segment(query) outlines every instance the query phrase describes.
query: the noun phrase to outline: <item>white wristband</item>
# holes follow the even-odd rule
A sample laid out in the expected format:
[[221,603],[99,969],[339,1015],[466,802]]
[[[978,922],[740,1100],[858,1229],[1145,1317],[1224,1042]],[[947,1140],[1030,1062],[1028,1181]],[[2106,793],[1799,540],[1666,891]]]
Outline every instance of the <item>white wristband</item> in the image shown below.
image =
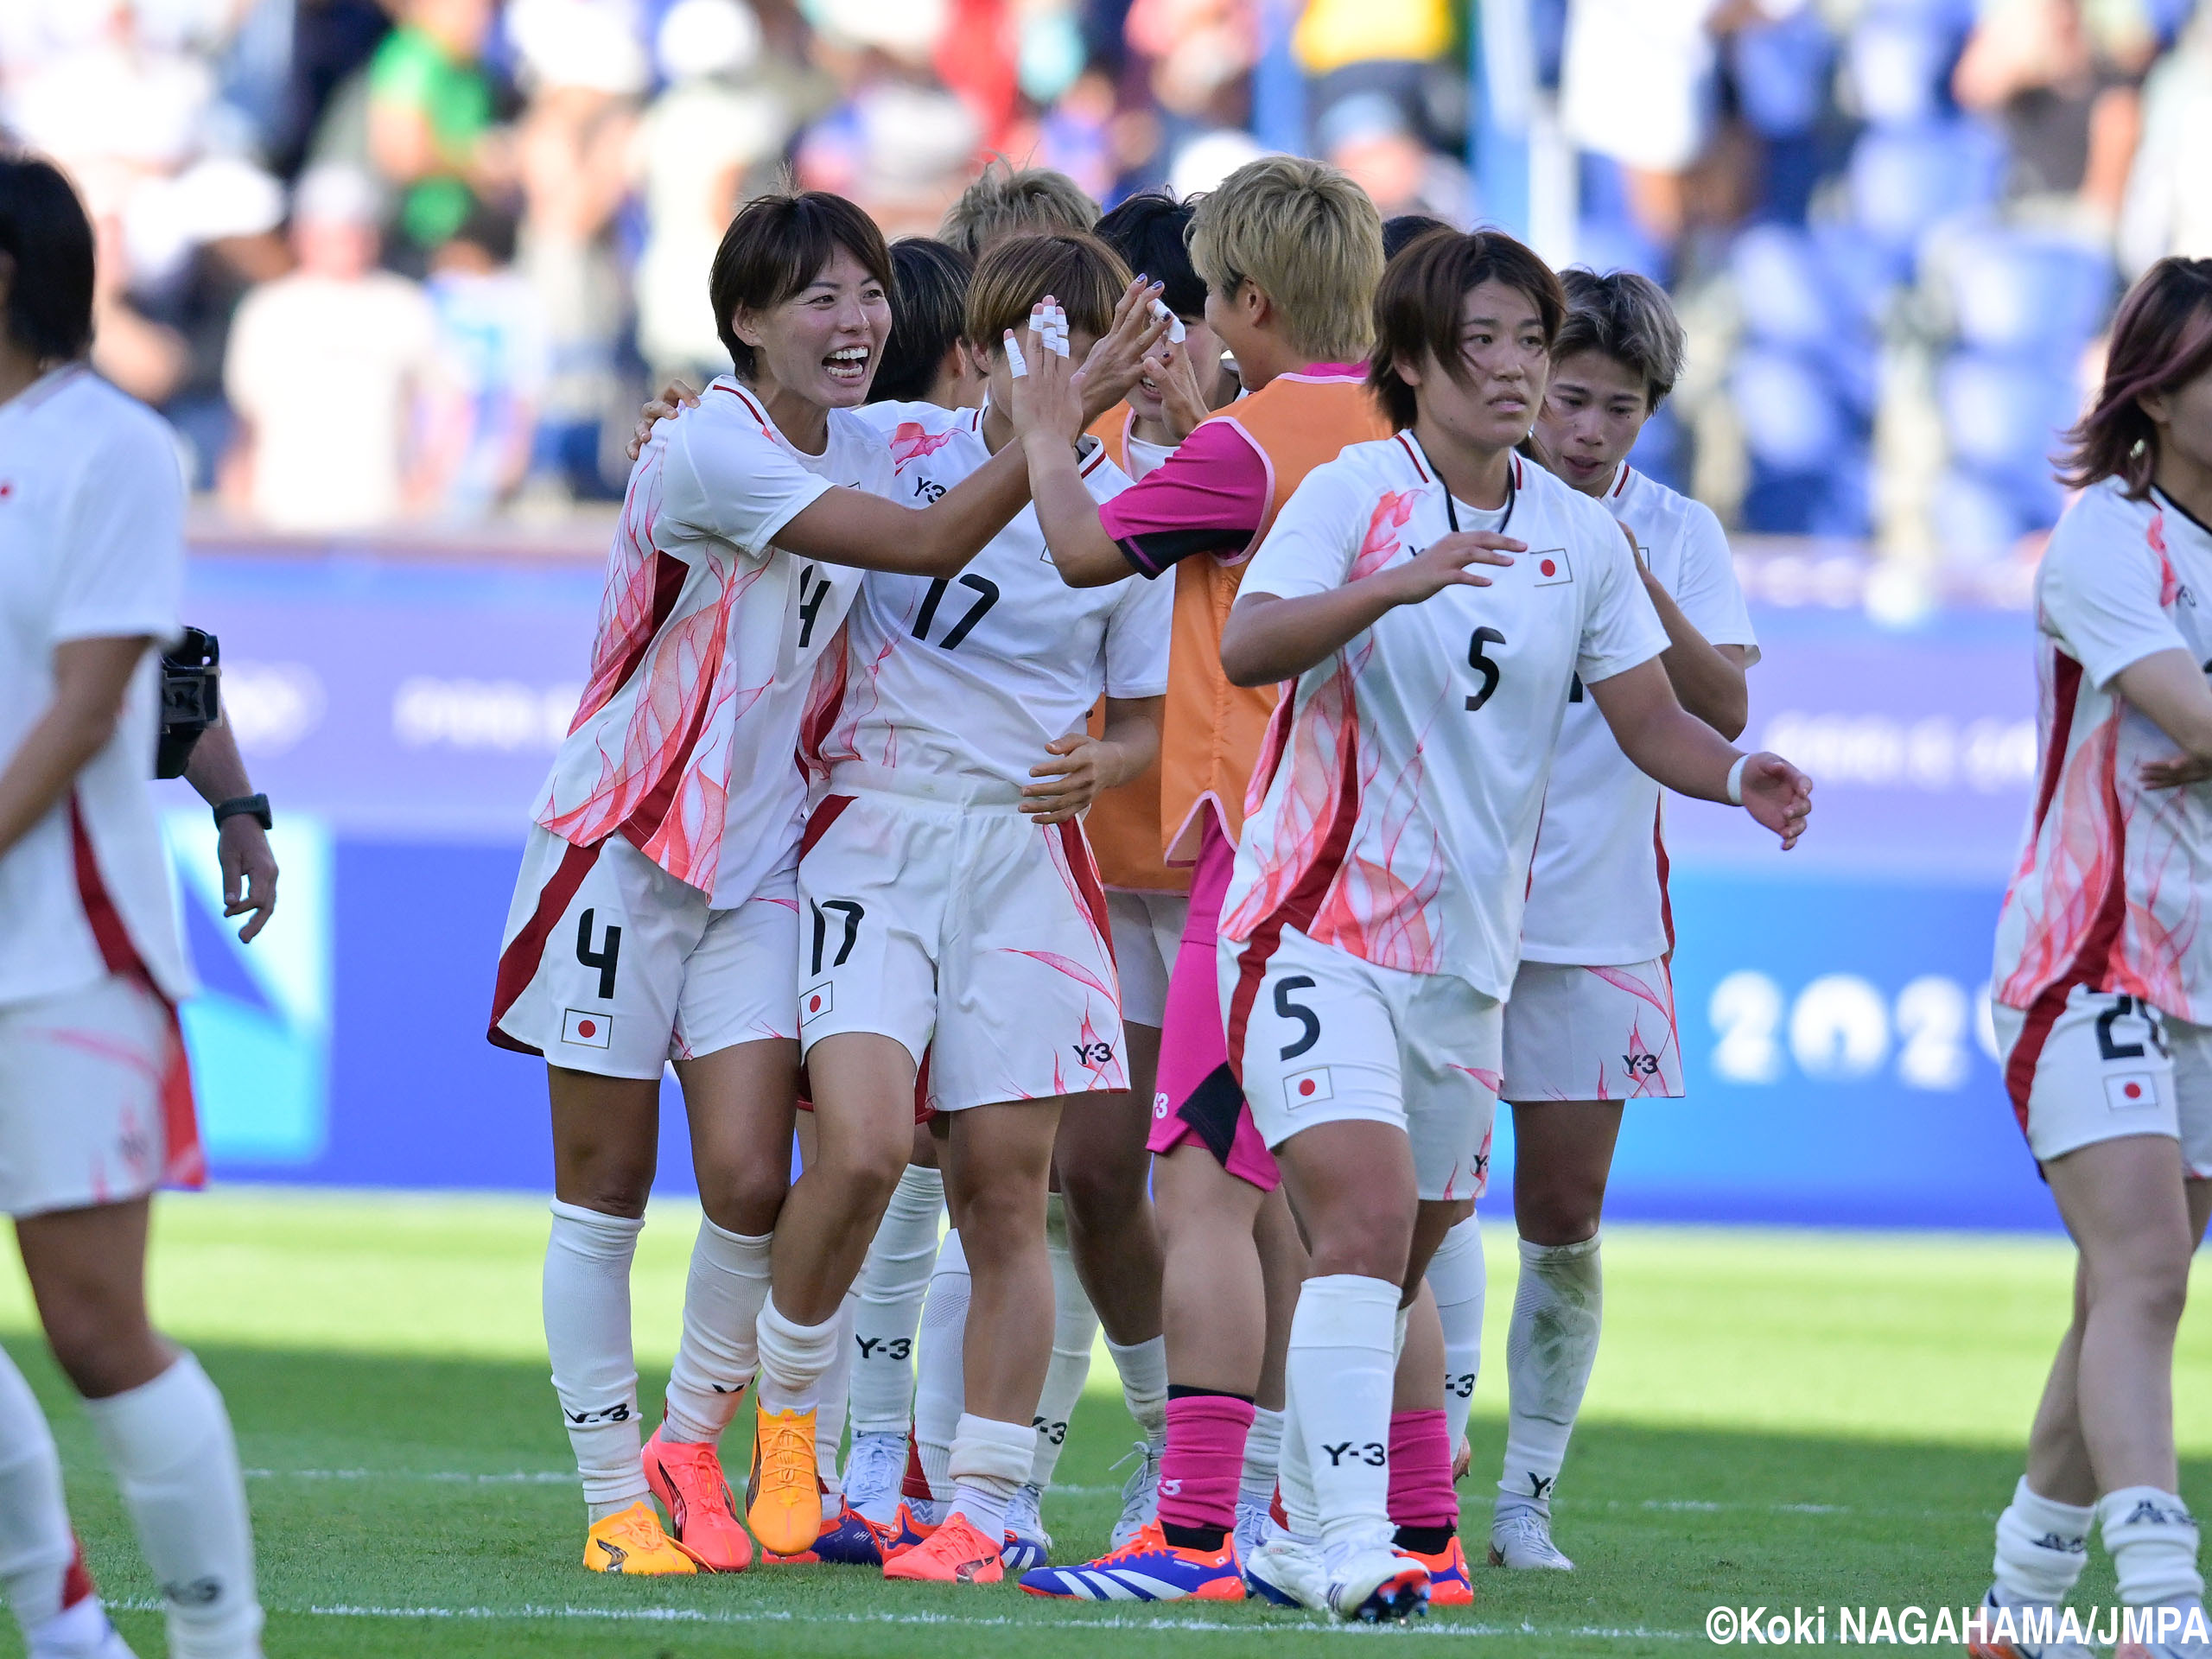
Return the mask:
[[1728,772],[1726,785],[1726,798],[1731,804],[1739,807],[1743,804],[1742,778],[1749,756],[1739,754]]

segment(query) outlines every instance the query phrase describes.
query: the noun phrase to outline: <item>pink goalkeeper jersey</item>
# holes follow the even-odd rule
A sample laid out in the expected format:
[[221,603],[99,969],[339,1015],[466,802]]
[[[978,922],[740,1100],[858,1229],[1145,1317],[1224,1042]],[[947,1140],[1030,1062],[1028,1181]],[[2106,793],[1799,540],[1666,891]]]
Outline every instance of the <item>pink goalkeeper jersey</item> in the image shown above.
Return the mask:
[[2133,502],[2113,480],[2086,490],[2056,527],[2038,574],[2039,779],[2023,855],[1999,914],[1994,969],[1995,1001],[2020,1010],[2061,1005],[2073,985],[2136,995],[2185,1023],[2212,1023],[2212,932],[2202,912],[2212,893],[2212,785],[2154,791],[2139,781],[2144,762],[2174,758],[2178,746],[2121,697],[2113,681],[2126,667],[2161,651],[2179,650],[2212,671],[2212,627],[2199,596],[2212,595],[2212,531],[2159,494]]
[[1222,934],[1238,944],[1286,925],[1384,968],[1459,976],[1484,994],[1504,1000],[1515,977],[1533,847],[1559,733],[1576,677],[1595,684],[1660,655],[1669,643],[1618,525],[1602,505],[1516,455],[1506,509],[1487,515],[1452,502],[1409,434],[1355,445],[1310,473],[1277,518],[1245,575],[1243,592],[1294,597],[1327,592],[1408,560],[1454,529],[1494,529],[1528,545],[1511,568],[1484,568],[1492,586],[1452,585],[1419,604],[1398,606],[1300,678],[1278,705],[1252,784],[1248,815],[1223,913]]
[[698,406],[658,424],[633,469],[613,549],[587,690],[533,813],[536,823],[572,843],[588,846],[617,833],[720,908],[743,902],[796,845],[805,792],[797,751],[814,664],[837,634],[861,582],[859,570],[794,556],[774,545],[774,537],[798,513],[836,485],[889,497],[896,486],[888,445],[851,410],[832,410],[824,453],[810,456],[789,443],[750,390],[727,375],[710,385]]

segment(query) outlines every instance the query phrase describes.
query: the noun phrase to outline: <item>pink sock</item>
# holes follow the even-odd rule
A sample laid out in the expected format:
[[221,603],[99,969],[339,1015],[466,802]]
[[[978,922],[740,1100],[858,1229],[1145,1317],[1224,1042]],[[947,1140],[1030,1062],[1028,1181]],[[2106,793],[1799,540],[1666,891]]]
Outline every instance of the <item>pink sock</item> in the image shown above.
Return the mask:
[[1228,1395],[1200,1395],[1169,1398],[1166,1406],[1167,1438],[1160,1467],[1159,1518],[1164,1527],[1185,1527],[1226,1532],[1233,1529],[1246,1440],[1255,1416],[1253,1403]]
[[1389,1516],[1393,1526],[1403,1528],[1457,1528],[1459,1517],[1459,1501],[1451,1478],[1452,1450],[1446,1427],[1446,1414],[1440,1408],[1393,1414],[1390,1421]]

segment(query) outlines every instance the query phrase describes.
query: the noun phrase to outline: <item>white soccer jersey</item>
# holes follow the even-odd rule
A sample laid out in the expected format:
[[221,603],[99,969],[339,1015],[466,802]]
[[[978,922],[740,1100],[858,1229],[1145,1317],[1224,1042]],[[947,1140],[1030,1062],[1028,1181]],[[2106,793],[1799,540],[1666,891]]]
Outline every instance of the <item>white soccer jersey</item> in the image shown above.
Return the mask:
[[[1521,952],[1525,960],[1562,964],[1616,966],[1647,962],[1671,950],[1673,942],[1666,904],[1661,788],[1623,753],[1600,712],[1576,683],[1562,724],[1536,843]],[[1652,575],[1708,642],[1748,647],[1750,662],[1758,660],[1757,644],[1725,534],[1711,510],[1623,464],[1602,503],[1633,535]]]
[[[1510,568],[1484,568],[1491,587],[1451,586],[1419,605],[1396,607],[1303,677],[1279,706],[1252,781],[1246,828],[1224,911],[1223,935],[1239,943],[1285,925],[1383,967],[1459,976],[1490,997],[1509,996],[1516,971],[1529,862],[1557,737],[1574,680],[1598,683],[1658,656],[1668,642],[1617,524],[1599,504],[1516,455],[1502,531],[1528,545]],[[1281,512],[1244,577],[1244,592],[1293,597],[1325,592],[1399,563],[1479,514],[1452,504],[1409,434],[1352,446],[1309,475]]]
[[825,452],[810,456],[791,446],[748,388],[726,375],[710,384],[698,406],[658,424],[632,471],[612,553],[587,690],[533,814],[536,823],[579,846],[619,832],[676,878],[710,895],[716,908],[742,903],[795,842],[805,797],[797,746],[815,664],[836,638],[861,582],[857,569],[791,556],[772,543],[787,522],[836,485],[897,499],[889,450],[880,435],[851,411],[831,410]]
[[[166,642],[178,632],[184,573],[184,488],[174,436],[156,415],[79,365],[51,372],[0,407],[0,766],[11,759],[53,700],[56,647],[87,639],[147,636]],[[132,675],[114,732],[55,804],[0,857],[0,1005],[44,998],[142,967],[172,1001],[192,990],[150,787],[159,723],[157,654],[149,650]]]
[[[1166,691],[1173,598],[1169,583],[1123,582],[1088,588],[1070,588],[1057,573],[1032,508],[1026,507],[951,581],[873,572],[865,577],[843,640],[823,667],[808,724],[810,759],[826,773],[844,761],[1028,785],[1051,741],[1082,730],[1099,696],[1141,699]],[[915,404],[877,404],[864,411],[888,437],[899,499],[925,506],[984,465],[990,455],[979,430],[982,411]],[[1105,501],[1130,483],[1096,447],[1082,465],[1093,499]]]
[[2212,531],[2160,495],[2129,501],[2117,480],[2103,481],[2075,500],[2053,532],[2037,576],[2039,778],[2022,855],[1999,915],[1994,969],[1997,1002],[2056,1017],[2074,985],[2139,996],[2164,1014],[2193,1024],[2212,1023],[2212,933],[2202,916],[2212,882],[2212,785],[2152,791],[2138,779],[2144,762],[2175,757],[2177,745],[2120,696],[2113,681],[2126,667],[2160,651],[2182,650],[2199,664],[2212,664],[2212,626],[2200,595],[2212,595]]

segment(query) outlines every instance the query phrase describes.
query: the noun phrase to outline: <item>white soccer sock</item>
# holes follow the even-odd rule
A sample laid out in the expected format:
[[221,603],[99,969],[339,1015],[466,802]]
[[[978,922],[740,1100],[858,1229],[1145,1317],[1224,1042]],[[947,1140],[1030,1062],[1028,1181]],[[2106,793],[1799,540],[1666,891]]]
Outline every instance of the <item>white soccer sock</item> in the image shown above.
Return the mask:
[[2196,1563],[2200,1534],[2189,1510],[2177,1495],[2147,1485],[2118,1489],[2101,1497],[2097,1508],[2102,1518],[2102,1540],[2113,1561],[2120,1600],[2127,1605],[2140,1605],[2182,1598],[2201,1599],[2205,1584]]
[[946,1233],[928,1288],[923,1315],[912,1429],[917,1451],[933,1498],[942,1501],[950,1497],[950,1458],[964,1405],[964,1329],[973,1285],[957,1230]]
[[757,1408],[772,1413],[817,1412],[818,1433],[822,1382],[838,1357],[843,1329],[842,1306],[828,1319],[814,1325],[803,1325],[785,1316],[776,1306],[772,1295],[763,1305],[757,1321],[760,1382]]
[[838,1332],[831,1362],[820,1381],[816,1426],[817,1472],[823,1483],[822,1503],[824,1520],[834,1519],[842,1509],[838,1459],[845,1427],[855,1344],[852,1334],[855,1299],[849,1292],[834,1321]]
[[958,1420],[949,1465],[955,1488],[950,1512],[963,1513],[979,1533],[996,1545],[1003,1537],[1007,1509],[1014,1493],[1029,1475],[1037,1438],[1033,1426],[990,1420],[963,1413]]
[[1437,1303],[1445,1342],[1447,1426],[1455,1452],[1466,1430],[1480,1366],[1486,1291],[1486,1274],[1479,1217],[1471,1215],[1449,1230],[1427,1268],[1427,1278]]
[[855,1285],[854,1365],[849,1393],[854,1433],[904,1433],[908,1427],[915,1384],[914,1352],[924,1300],[938,1252],[944,1203],[941,1171],[909,1165],[894,1192]]
[[1311,1278],[1302,1287],[1290,1335],[1287,1370],[1295,1421],[1305,1443],[1325,1542],[1332,1548],[1355,1547],[1389,1536],[1387,1452],[1395,1368],[1393,1329],[1398,1321],[1399,1287],[1383,1280],[1343,1273]]
[[1266,1506],[1273,1501],[1283,1452],[1285,1414],[1255,1406],[1253,1423],[1247,1434],[1239,1493],[1240,1503]]
[[168,1650],[174,1659],[258,1659],[263,1613],[257,1599],[251,1525],[232,1427],[220,1394],[193,1356],[186,1351],[154,1380],[122,1394],[84,1403],[133,1520],[143,1554],[167,1604]]
[[1127,1347],[1108,1340],[1106,1345],[1122,1379],[1125,1406],[1147,1437],[1155,1446],[1163,1446],[1166,1436],[1166,1416],[1168,1380],[1164,1334]]
[[2094,1521],[2095,1508],[2069,1505],[2034,1493],[2024,1475],[2017,1484],[2013,1500],[1997,1522],[1994,1576],[2002,1599],[2009,1604],[2056,1605],[2063,1602],[2082,1573],[2087,1559],[2087,1535]]
[[1509,1422],[1497,1510],[1529,1508],[1546,1515],[1594,1363],[1601,1322],[1602,1286],[1599,1235],[1571,1245],[1543,1246],[1519,1240],[1522,1268],[1516,1288],[1508,1344]]
[[4,1351],[0,1350],[0,1588],[33,1646],[40,1631],[63,1612],[67,1572],[76,1554],[76,1544],[66,1506],[60,1464],[48,1424],[28,1384]]
[[1319,1501],[1314,1490],[1307,1444],[1294,1392],[1287,1390],[1277,1480],[1287,1529],[1302,1539],[1318,1542],[1320,1529]]
[[691,1258],[684,1300],[682,1334],[666,1391],[662,1433],[670,1442],[716,1444],[736,1411],[744,1389],[751,1383],[757,1364],[757,1321],[768,1295],[772,1235],[746,1236],[727,1231],[702,1216]]
[[640,1460],[636,1370],[632,1343],[630,1270],[643,1220],[607,1215],[556,1199],[551,1204],[552,1221],[543,1276],[543,1317],[553,1382],[578,1467],[589,1520],[595,1521],[649,1497]]
[[1075,1269],[1069,1243],[1061,1195],[1050,1194],[1047,1205],[1046,1241],[1056,1300],[1052,1351],[1036,1412],[1034,1457],[1027,1478],[1041,1490],[1049,1487],[1065,1442],[1072,1414],[1085,1386],[1099,1320]]

